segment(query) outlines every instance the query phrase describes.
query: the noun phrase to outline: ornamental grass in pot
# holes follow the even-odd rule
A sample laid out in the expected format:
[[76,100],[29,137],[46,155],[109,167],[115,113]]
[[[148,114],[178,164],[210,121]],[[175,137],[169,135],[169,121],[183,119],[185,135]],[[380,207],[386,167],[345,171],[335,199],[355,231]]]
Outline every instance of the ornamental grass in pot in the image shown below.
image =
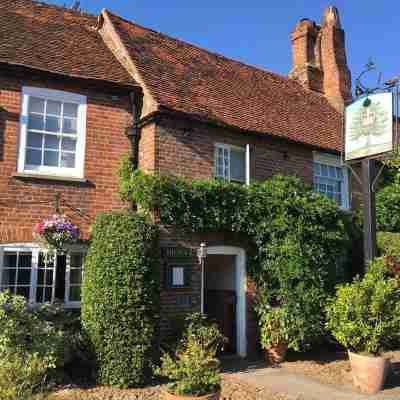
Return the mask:
[[398,281],[390,275],[383,258],[378,258],[369,264],[368,271],[362,279],[358,277],[350,284],[341,285],[337,289],[336,295],[329,303],[327,307],[327,326],[340,344],[347,348],[352,371],[354,385],[362,391],[368,393],[375,393],[382,389],[390,369],[390,360],[382,356],[382,352],[388,349],[388,345],[396,340],[400,334],[400,290]]
[[206,317],[200,314],[192,314],[186,320],[186,327],[175,354],[164,353],[161,359],[162,365],[155,371],[159,375],[168,378],[170,382],[162,395],[165,400],[197,399],[206,400],[218,400],[220,396],[221,381],[220,374],[220,363],[216,356],[218,351],[226,340],[220,332],[216,324],[210,323],[207,321]]

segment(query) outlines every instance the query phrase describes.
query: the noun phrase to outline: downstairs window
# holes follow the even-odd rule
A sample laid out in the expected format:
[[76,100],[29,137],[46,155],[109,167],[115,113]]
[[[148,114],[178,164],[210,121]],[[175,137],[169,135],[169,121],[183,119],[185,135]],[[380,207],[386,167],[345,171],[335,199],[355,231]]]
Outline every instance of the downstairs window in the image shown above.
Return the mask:
[[64,303],[66,307],[73,308],[79,308],[81,299],[81,288],[84,264],[84,251],[71,251],[67,255],[63,254],[47,255],[45,251],[36,247],[16,246],[3,246],[0,250],[0,291],[9,290],[11,293],[23,296],[32,304],[40,304],[49,303],[57,301]]

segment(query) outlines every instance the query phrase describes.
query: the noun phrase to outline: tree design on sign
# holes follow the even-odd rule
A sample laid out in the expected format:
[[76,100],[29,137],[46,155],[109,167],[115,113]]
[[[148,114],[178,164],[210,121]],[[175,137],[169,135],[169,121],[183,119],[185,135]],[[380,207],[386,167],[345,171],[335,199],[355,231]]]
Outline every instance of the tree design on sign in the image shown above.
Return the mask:
[[362,107],[356,110],[352,119],[350,134],[353,141],[356,141],[362,138],[366,138],[366,147],[370,146],[371,138],[373,136],[378,137],[384,135],[390,121],[390,116],[380,101],[373,102],[367,98],[364,102]]

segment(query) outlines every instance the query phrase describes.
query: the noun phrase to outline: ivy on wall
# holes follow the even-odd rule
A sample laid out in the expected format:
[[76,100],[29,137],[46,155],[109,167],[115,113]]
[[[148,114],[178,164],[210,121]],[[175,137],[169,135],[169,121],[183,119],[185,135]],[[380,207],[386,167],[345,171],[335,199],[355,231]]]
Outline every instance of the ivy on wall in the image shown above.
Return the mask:
[[253,245],[253,250],[249,256],[248,272],[256,284],[263,301],[271,306],[293,303],[293,307],[301,308],[307,318],[311,319],[310,328],[303,340],[304,344],[323,332],[323,307],[327,296],[332,292],[334,287],[346,274],[346,261],[350,252],[352,231],[348,228],[352,226],[351,217],[340,210],[335,202],[320,194],[315,192],[299,178],[279,176],[248,186],[216,180],[190,180],[178,177],[150,175],[133,169],[127,158],[123,163],[120,172],[120,191],[123,199],[136,203],[140,211],[146,213],[157,212],[161,223],[192,232],[236,232],[246,237]]

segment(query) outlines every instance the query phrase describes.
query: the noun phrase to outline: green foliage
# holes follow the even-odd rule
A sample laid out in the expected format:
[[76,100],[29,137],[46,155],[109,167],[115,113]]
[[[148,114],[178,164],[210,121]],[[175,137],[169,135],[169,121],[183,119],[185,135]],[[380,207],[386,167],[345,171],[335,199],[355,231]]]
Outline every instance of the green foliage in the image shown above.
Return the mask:
[[85,273],[83,285],[82,314],[82,324],[92,344],[97,357],[99,382],[124,388],[144,385],[151,375],[152,351],[157,327],[157,315],[159,299],[159,261],[156,249],[157,229],[142,216],[132,213],[112,213],[98,216],[93,227],[91,244],[85,265]]
[[221,381],[220,377],[219,368],[220,364],[216,356],[218,350],[222,345],[225,339],[220,332],[217,325],[207,322],[206,318],[200,314],[193,314],[186,319],[187,326],[180,344],[174,358],[169,353],[164,353],[162,359],[162,367],[157,370],[157,373],[168,378],[172,381],[168,386],[169,391],[175,394],[179,395],[200,396],[213,393],[219,390]]
[[378,354],[394,341],[398,340],[400,333],[400,293],[398,282],[389,276],[384,259],[378,258],[369,264],[369,269],[362,280],[358,276],[352,283],[339,286],[336,295],[329,303],[327,309],[328,320],[327,326],[338,341],[349,350],[360,353]]
[[396,181],[396,182],[385,187],[381,190],[377,192],[376,199],[376,208],[377,228],[379,231],[390,232],[400,232],[400,182]]
[[284,305],[296,316],[296,337],[292,337],[292,348],[304,347],[320,336],[324,322],[323,306],[326,298],[333,290],[338,281],[345,279],[347,256],[352,251],[350,243],[356,232],[346,215],[339,210],[335,202],[315,192],[299,178],[278,176],[260,183],[254,183],[248,186],[216,180],[190,180],[177,177],[148,175],[131,169],[129,162],[125,159],[120,173],[122,198],[138,204],[142,212],[158,211],[162,225],[171,225],[190,232],[237,232],[249,243],[252,250],[249,255],[248,272],[258,287],[260,309]]
[[35,353],[29,353],[23,354],[10,352],[0,357],[0,398],[3,400],[27,400],[32,399],[32,397],[46,388],[46,376],[49,366],[45,360]]
[[378,249],[379,253],[383,256],[400,257],[400,233],[388,232],[377,232],[377,241]]
[[33,308],[28,305],[24,297],[15,296],[8,292],[0,292],[0,398],[13,400],[28,399],[30,394],[44,387],[48,382],[49,375],[53,373],[57,367],[62,367],[74,350],[76,333],[72,331],[70,325],[73,318],[61,306],[53,305],[46,305]]

